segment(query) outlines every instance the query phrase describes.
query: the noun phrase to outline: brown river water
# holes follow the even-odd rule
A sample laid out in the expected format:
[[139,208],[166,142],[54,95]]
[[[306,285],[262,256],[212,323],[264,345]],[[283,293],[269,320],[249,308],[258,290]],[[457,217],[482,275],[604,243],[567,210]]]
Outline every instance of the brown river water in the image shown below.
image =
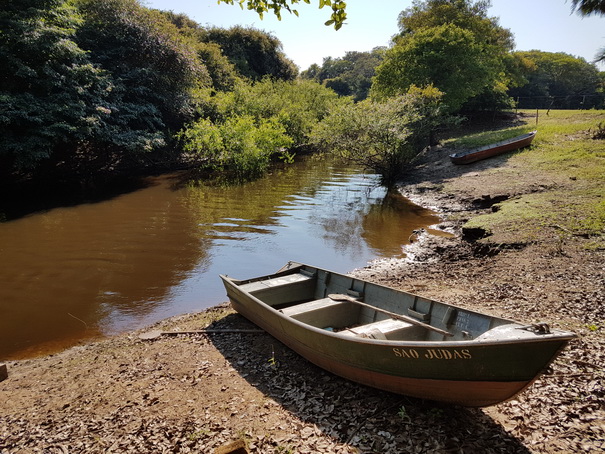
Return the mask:
[[387,194],[377,184],[377,177],[328,160],[311,159],[277,171],[263,179],[242,186],[223,188],[183,184],[182,173],[148,178],[147,187],[102,202],[52,209],[0,224],[0,360],[24,358],[61,350],[83,341],[143,327],[164,318],[204,309],[226,300],[219,273],[244,278],[274,272],[291,259],[345,273],[376,258],[404,256],[403,249],[414,229],[435,224],[440,220],[434,213],[413,204],[401,196]]

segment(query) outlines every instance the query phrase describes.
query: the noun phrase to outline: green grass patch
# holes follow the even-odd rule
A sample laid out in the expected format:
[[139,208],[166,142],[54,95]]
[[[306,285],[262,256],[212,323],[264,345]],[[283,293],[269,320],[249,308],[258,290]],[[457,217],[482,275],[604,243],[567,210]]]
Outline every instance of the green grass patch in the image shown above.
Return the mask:
[[482,132],[444,141],[444,145],[452,148],[465,150],[479,147],[505,140],[506,140],[526,133],[536,129],[526,125],[521,126],[516,126],[508,128]]
[[[510,188],[527,188],[527,193],[499,204],[498,211],[473,218],[464,227],[480,228],[493,233],[493,241],[527,242],[542,237],[547,230],[563,232],[569,235],[579,235],[590,238],[594,247],[605,247],[605,140],[596,138],[605,121],[605,110],[589,110],[585,111],[561,111],[539,112],[538,123],[536,127],[535,111],[525,111],[526,125],[475,134],[453,140],[450,146],[464,148],[481,146],[518,135],[536,128],[539,132],[530,147],[509,155],[507,163],[510,167],[524,170],[518,176],[518,181],[511,181]],[[538,177],[543,181],[554,182],[536,193],[531,180]],[[506,172],[506,167],[484,171],[487,172]]]
[[498,211],[474,217],[465,224],[465,228],[481,228],[493,235],[492,240],[504,243],[526,243],[538,240],[542,235],[544,229],[553,227],[559,223],[558,215],[559,209],[555,209],[557,201],[553,194],[547,193],[529,194],[524,196],[503,202],[497,205]]

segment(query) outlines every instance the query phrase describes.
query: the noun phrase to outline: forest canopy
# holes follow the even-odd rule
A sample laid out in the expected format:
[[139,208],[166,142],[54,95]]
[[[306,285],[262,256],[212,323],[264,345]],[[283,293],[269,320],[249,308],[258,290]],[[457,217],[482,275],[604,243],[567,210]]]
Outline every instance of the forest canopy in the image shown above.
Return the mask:
[[[341,57],[329,57],[299,74],[296,65],[286,56],[278,38],[262,30],[239,26],[228,29],[200,25],[185,15],[146,8],[137,0],[12,0],[0,10],[0,57],[5,64],[0,76],[0,182],[10,182],[41,178],[50,181],[73,180],[85,184],[108,176],[195,166],[205,173],[225,173],[240,181],[261,176],[276,158],[290,163],[297,152],[321,147],[343,156],[357,156],[391,184],[421,150],[435,139],[435,132],[451,121],[452,115],[498,111],[516,107],[603,108],[605,79],[593,64],[566,54],[535,51],[515,52],[513,34],[488,15],[489,1],[457,0],[416,0],[396,18],[400,30],[390,46],[366,51],[350,51]],[[257,13],[295,12],[299,0],[237,1]],[[339,27],[346,16],[344,1],[318,0],[332,15],[327,24]],[[345,133],[354,123],[372,155],[344,150],[354,145]],[[401,122],[396,140],[377,133],[366,123],[370,119],[377,125]],[[577,1],[573,5],[585,14],[600,13],[599,5]],[[403,115],[401,106],[406,106],[414,115]]]
[[212,94],[250,89],[256,81],[269,77],[274,81],[295,80],[298,70],[285,56],[278,39],[263,31],[238,27],[228,30],[203,28],[185,16],[148,9],[135,0],[109,0],[102,2],[91,0],[14,0],[0,11],[3,32],[0,36],[0,55],[7,65],[1,74],[0,159],[3,179],[52,173],[57,177],[75,179],[165,163],[173,165],[184,157],[177,141],[177,132],[201,115],[209,115],[207,103]]

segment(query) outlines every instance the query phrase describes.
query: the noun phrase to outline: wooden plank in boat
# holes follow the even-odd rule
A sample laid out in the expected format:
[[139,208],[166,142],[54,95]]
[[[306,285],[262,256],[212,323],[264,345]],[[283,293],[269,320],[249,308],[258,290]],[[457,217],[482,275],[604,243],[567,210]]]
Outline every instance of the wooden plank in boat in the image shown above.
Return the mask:
[[[316,327],[321,327],[334,326],[335,322],[346,326],[354,323],[358,316],[359,306],[354,306],[351,302],[345,301],[338,301],[328,298],[324,298],[295,305],[280,310],[283,314],[292,318]],[[352,307],[356,309],[351,310]]]
[[350,304],[350,303],[343,301],[336,301],[329,298],[320,299],[311,301],[286,308],[285,308],[280,311],[285,315],[296,318],[300,314],[312,312],[328,308],[337,307]]
[[413,328],[415,328],[415,326],[411,324],[400,320],[390,319],[383,320],[354,327],[339,332],[346,335],[354,336],[375,338],[382,339],[387,339],[389,335]]
[[280,286],[289,285],[294,283],[307,281],[312,279],[312,277],[301,273],[296,274],[288,275],[265,280],[257,281],[246,284],[241,285],[240,288],[245,291],[252,293],[257,291]]

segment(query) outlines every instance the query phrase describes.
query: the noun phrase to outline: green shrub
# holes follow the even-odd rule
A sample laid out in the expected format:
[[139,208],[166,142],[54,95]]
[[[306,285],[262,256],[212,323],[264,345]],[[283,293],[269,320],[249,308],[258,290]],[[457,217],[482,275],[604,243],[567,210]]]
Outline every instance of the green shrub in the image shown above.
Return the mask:
[[391,188],[406,168],[429,143],[431,133],[437,126],[445,121],[446,117],[441,111],[441,92],[433,87],[422,89],[413,86],[405,95],[389,98],[381,103],[367,99],[356,104],[342,104],[334,108],[330,116],[318,125],[313,132],[313,140],[318,146],[356,163],[381,175],[382,184]]
[[206,170],[223,173],[225,178],[234,181],[245,181],[260,177],[266,172],[272,155],[281,152],[283,148],[291,145],[292,141],[285,133],[284,128],[274,119],[262,120],[258,123],[251,115],[229,117],[224,123],[216,124],[206,119],[199,120],[191,125],[180,134],[185,152],[195,157],[200,167]]

